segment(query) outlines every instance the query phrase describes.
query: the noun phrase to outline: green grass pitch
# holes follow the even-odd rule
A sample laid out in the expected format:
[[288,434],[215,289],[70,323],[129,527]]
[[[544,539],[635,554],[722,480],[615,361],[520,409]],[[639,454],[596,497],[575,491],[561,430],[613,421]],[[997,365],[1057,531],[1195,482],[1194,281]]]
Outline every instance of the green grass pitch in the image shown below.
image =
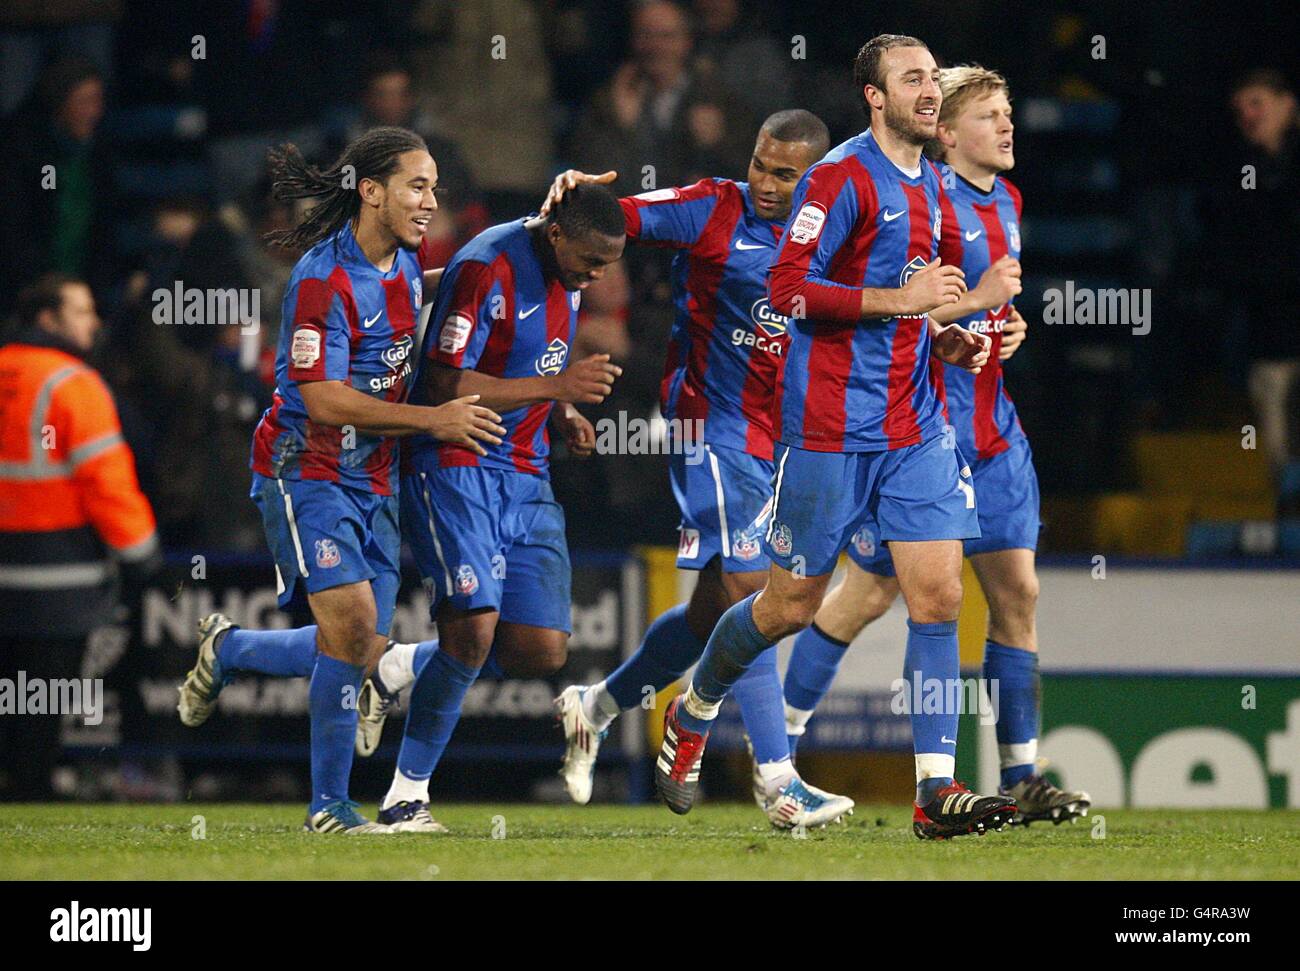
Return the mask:
[[[847,824],[811,831],[803,838],[772,831],[752,805],[713,803],[678,818],[662,806],[561,806],[466,804],[437,807],[435,815],[453,831],[448,835],[318,836],[301,832],[303,808],[289,805],[189,804],[147,805],[0,805],[0,872],[8,879],[387,879],[410,880],[509,879],[1185,879],[1292,879],[1300,869],[1300,811],[1207,811],[1105,810],[1074,825],[1040,825],[941,843],[922,843],[911,834],[909,809],[901,806],[861,806]],[[1097,816],[1104,816],[1104,836],[1099,835]]]

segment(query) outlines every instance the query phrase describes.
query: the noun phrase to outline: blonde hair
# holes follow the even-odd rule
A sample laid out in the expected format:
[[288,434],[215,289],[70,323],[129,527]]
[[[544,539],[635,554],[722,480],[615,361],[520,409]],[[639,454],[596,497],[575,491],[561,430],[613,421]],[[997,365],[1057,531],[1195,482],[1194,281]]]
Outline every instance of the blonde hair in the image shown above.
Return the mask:
[[[1001,92],[1010,99],[1009,84],[1001,74],[976,64],[971,64],[940,69],[939,85],[942,95],[939,123],[949,125],[971,101]],[[935,161],[945,161],[946,148],[939,139],[935,138],[926,145],[926,154]]]

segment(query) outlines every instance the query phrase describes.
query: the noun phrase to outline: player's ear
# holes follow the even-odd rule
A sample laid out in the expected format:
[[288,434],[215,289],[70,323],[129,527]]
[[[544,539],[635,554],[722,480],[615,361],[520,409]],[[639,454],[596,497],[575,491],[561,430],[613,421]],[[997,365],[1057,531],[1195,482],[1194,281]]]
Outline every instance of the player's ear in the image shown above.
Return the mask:
[[358,184],[358,191],[364,204],[374,206],[382,204],[384,193],[384,188],[382,184],[375,180],[363,177]]

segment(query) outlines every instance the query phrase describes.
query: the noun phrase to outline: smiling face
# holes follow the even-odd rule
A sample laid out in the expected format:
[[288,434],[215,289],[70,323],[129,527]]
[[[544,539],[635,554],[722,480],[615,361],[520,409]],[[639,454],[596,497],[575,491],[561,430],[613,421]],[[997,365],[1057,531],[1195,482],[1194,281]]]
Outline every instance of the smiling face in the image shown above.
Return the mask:
[[748,170],[750,193],[756,213],[763,219],[782,221],[789,216],[795,187],[804,173],[818,158],[817,149],[805,142],[799,141],[781,142],[764,129],[759,132]]
[[921,146],[935,135],[942,98],[939,86],[939,69],[930,51],[924,47],[900,46],[885,51],[881,56],[880,73],[884,80],[884,89],[868,84],[864,87],[864,97],[873,110],[882,110],[884,124],[895,136],[910,144]]
[[364,204],[374,208],[381,227],[406,249],[415,249],[419,247],[430,219],[437,206],[434,190],[437,185],[438,174],[436,164],[430,154],[423,150],[411,150],[401,154],[398,159],[398,169],[382,184],[372,179],[363,179],[359,188]]
[[1014,126],[1012,122],[1012,108],[1005,90],[999,90],[972,99],[961,107],[953,118],[945,120],[939,127],[939,137],[947,150],[947,158],[961,171],[971,170],[991,174],[1008,171],[1014,167]]
[[625,242],[625,236],[610,237],[594,230],[577,237],[568,237],[557,223],[553,222],[545,226],[546,237],[552,248],[555,264],[555,274],[564,289],[570,291],[583,290],[603,277],[608,267],[622,258]]

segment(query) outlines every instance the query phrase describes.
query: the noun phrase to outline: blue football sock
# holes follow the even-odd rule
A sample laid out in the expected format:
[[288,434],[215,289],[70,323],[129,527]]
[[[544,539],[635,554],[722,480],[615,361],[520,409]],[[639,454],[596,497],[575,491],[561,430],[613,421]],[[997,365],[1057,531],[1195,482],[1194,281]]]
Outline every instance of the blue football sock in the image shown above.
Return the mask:
[[348,798],[348,784],[353,757],[357,718],[356,701],[364,674],[364,666],[352,664],[318,653],[312,674],[309,693],[312,795],[309,812],[315,813],[333,801]]
[[[829,690],[849,644],[829,636],[814,623],[796,636],[784,683],[784,702],[791,708],[809,712],[814,710]],[[791,754],[795,752],[799,736],[790,734],[788,744]]]
[[645,686],[651,686],[657,692],[677,680],[703,653],[705,645],[690,629],[686,621],[686,604],[669,609],[652,622],[636,652],[619,666],[606,680],[606,689],[623,711],[640,705],[645,696]]
[[412,664],[412,671],[417,679],[430,659],[438,648],[440,642],[436,639],[420,642],[416,646]]
[[1035,767],[1038,730],[1038,654],[1034,652],[1001,644],[991,640],[986,641],[984,675],[991,698],[993,693],[992,685],[996,684],[998,702],[996,732],[1000,753],[1002,787],[1008,788],[1033,774]]
[[[954,701],[960,683],[959,651],[956,621],[924,624],[915,623],[909,618],[904,671],[915,755],[919,762],[928,756],[937,755],[955,759],[959,712]],[[939,788],[952,782],[952,774],[948,773],[923,780],[918,786],[918,802],[925,804]]]
[[813,711],[829,690],[849,644],[831,637],[814,624],[797,634],[784,681],[784,699],[791,707],[806,711]]
[[785,727],[781,681],[777,671],[776,647],[771,647],[759,655],[735,684],[733,693],[739,705],[742,717],[753,748],[755,760],[760,764],[787,759],[790,755]]
[[311,675],[315,666],[317,625],[285,630],[247,630],[234,627],[222,637],[217,652],[222,681],[238,671],[252,672],[281,677],[305,677]]
[[[412,679],[405,684],[410,685],[417,679],[429,659],[438,648],[439,642],[436,638],[431,640],[416,643],[411,662]],[[400,693],[401,688],[395,691],[383,680],[381,672],[382,665],[377,665],[372,675],[372,679],[377,683],[380,691],[389,696]]]
[[461,705],[466,693],[479,674],[479,670],[466,665],[438,648],[432,652],[420,671],[411,693],[403,739],[398,758],[398,770],[408,779],[423,780],[431,777],[459,719]]
[[[753,603],[758,595],[754,594],[735,604],[725,612],[712,633],[692,680],[691,689],[695,696],[707,704],[717,706],[756,658],[773,645],[758,631],[753,619]],[[715,717],[701,718],[691,714],[684,705],[679,708],[678,718],[682,726],[691,731],[703,733],[708,731]]]

